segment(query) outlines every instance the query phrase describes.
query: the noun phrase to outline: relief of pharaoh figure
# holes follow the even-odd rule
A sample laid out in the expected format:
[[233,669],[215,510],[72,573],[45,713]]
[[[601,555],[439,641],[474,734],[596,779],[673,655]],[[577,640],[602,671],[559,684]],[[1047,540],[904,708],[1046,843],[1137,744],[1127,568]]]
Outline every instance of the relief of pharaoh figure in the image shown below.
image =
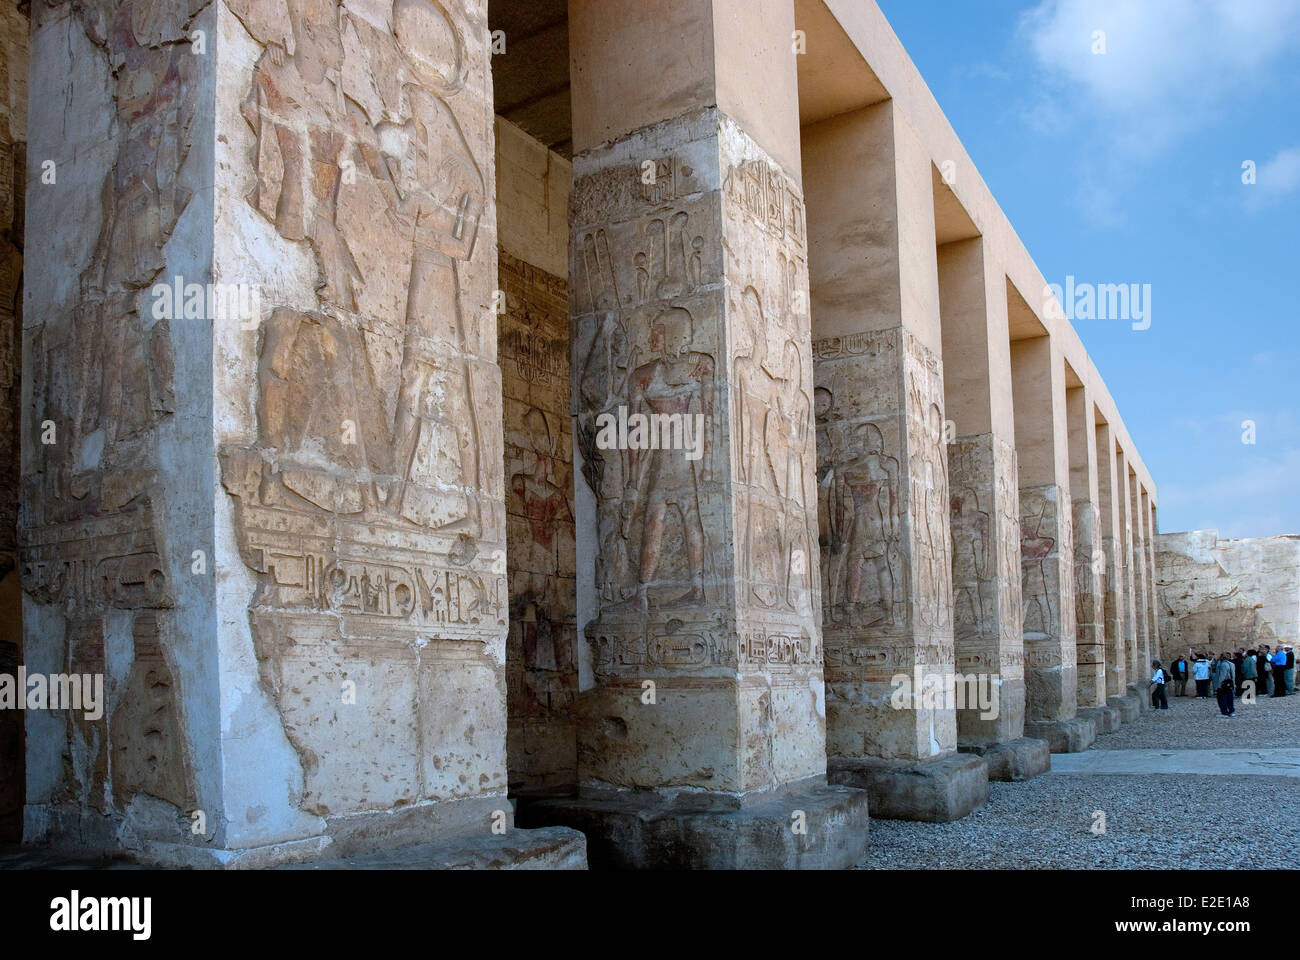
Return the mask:
[[257,136],[257,183],[248,201],[272,220],[280,237],[308,242],[318,266],[319,313],[276,309],[262,341],[261,441],[280,455],[279,482],[292,494],[328,511],[401,517],[415,525],[480,534],[474,491],[483,484],[476,402],[467,354],[477,352],[465,328],[460,301],[459,264],[471,258],[486,197],[485,182],[447,100],[461,88],[465,45],[454,23],[436,0],[393,0],[391,30],[381,29],[330,0],[272,0],[288,12],[283,21],[252,0],[231,0],[231,9],[266,48],[254,71],[253,88],[242,112]]
[[746,287],[740,299],[741,314],[750,345],[749,353],[737,356],[734,362],[735,430],[739,450],[737,474],[744,487],[744,523],[742,548],[739,553],[741,579],[748,581],[754,598],[767,607],[777,603],[776,570],[772,563],[778,546],[775,535],[778,522],[766,507],[764,494],[775,495],[778,489],[777,471],[785,469],[781,453],[783,441],[778,400],[781,383],[767,367],[767,328],[758,292],[752,287]]
[[953,583],[955,595],[954,620],[959,632],[977,635],[982,631],[986,619],[985,602],[985,583],[991,578],[988,566],[991,526],[991,519],[988,513],[980,509],[976,491],[967,484],[953,491],[951,498],[951,528],[954,547],[953,570]]
[[1048,501],[1041,493],[1032,492],[1023,495],[1021,525],[1021,551],[1023,575],[1023,629],[1027,638],[1030,633],[1043,637],[1051,633],[1052,615],[1046,559],[1056,546],[1055,531],[1055,519]]
[[895,621],[895,577],[893,563],[898,537],[898,465],[895,459],[885,455],[883,435],[875,424],[865,423],[857,426],[847,444],[851,458],[837,466],[832,511],[834,538],[843,544],[843,553],[837,575],[841,582],[837,587],[837,597],[855,625],[864,626]]
[[[683,449],[632,450],[631,455],[631,498],[639,502],[644,518],[640,560],[638,598],[642,611],[648,609],[648,590],[658,572],[670,509],[680,522],[691,583],[690,589],[670,603],[704,603],[704,538],[699,506],[700,471],[709,458],[708,444],[702,442],[703,456],[697,461],[688,460]],[[662,310],[651,324],[650,347],[656,358],[635,368],[629,379],[632,413],[668,415],[680,414],[685,419],[703,413],[706,432],[712,416],[713,357],[693,350],[693,321],[689,312],[680,306]]]

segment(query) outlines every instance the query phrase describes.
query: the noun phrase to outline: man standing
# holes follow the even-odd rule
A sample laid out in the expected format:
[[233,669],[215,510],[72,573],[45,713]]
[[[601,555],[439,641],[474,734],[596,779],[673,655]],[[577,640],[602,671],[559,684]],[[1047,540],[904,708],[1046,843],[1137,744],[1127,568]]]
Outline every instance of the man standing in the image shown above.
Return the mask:
[[1186,688],[1189,672],[1187,660],[1180,655],[1173,663],[1171,667],[1172,678],[1174,685],[1174,696],[1181,697],[1186,695]]
[[1287,689],[1285,673],[1287,654],[1283,648],[1279,647],[1272,656],[1271,661],[1272,665],[1273,697],[1283,697],[1287,695]]
[[1258,691],[1259,695],[1268,695],[1270,691],[1270,679],[1271,669],[1269,649],[1267,645],[1261,645],[1257,655]]
[[1152,666],[1154,671],[1151,681],[1152,689],[1151,700],[1153,709],[1169,709],[1166,694],[1166,684],[1169,675],[1162,669],[1160,660],[1152,660]]
[[1235,716],[1234,702],[1235,670],[1231,653],[1225,652],[1219,658],[1214,675],[1214,679],[1221,716],[1226,718]]
[[1289,644],[1284,647],[1286,658],[1284,670],[1286,690],[1288,694],[1294,693],[1294,685],[1295,659],[1293,649]]
[[1210,688],[1210,663],[1204,655],[1195,655],[1189,648],[1189,655],[1194,661],[1193,668],[1193,675],[1196,685],[1196,699],[1208,699]]
[[1249,690],[1253,693],[1258,694],[1257,684],[1258,668],[1256,649],[1251,649],[1246,652],[1241,664],[1239,676],[1239,683],[1242,690]]

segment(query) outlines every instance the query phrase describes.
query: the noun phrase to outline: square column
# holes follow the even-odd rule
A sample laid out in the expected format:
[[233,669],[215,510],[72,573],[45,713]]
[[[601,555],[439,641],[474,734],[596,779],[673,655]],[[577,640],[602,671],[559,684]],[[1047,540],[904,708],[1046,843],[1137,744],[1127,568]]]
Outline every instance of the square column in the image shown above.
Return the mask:
[[[1078,716],[1093,719],[1098,734],[1113,732],[1119,728],[1120,712],[1106,705],[1106,671],[1104,627],[1105,557],[1101,543],[1102,522],[1099,507],[1098,465],[1096,458],[1096,412],[1089,388],[1081,384],[1066,390],[1074,550],[1074,585],[1076,628],[1076,654],[1078,669]],[[1067,369],[1067,376],[1074,377],[1073,371]]]
[[1148,612],[1149,636],[1149,650],[1151,657],[1164,659],[1161,654],[1161,645],[1159,632],[1160,616],[1160,602],[1155,555],[1155,547],[1157,535],[1155,506],[1147,491],[1143,487],[1142,498],[1146,523],[1146,542],[1145,559],[1149,597]]
[[1116,445],[1116,494],[1119,505],[1121,536],[1117,551],[1117,564],[1123,588],[1122,617],[1128,664],[1127,693],[1136,697],[1140,710],[1145,710],[1149,703],[1144,693],[1146,688],[1143,682],[1145,669],[1138,643],[1137,624],[1137,607],[1135,566],[1133,560],[1134,522],[1130,492],[1132,488],[1127,458],[1122,449]]
[[1088,748],[1096,734],[1092,722],[1077,720],[1077,672],[1074,585],[1073,509],[1070,488],[1064,363],[1049,335],[1011,341],[1016,443],[1019,463],[1023,616],[1027,695],[1025,735],[1046,738],[1054,752],[1072,752]]
[[[292,3],[278,15],[261,1],[137,3],[34,5],[34,156],[58,162],[58,189],[29,180],[29,243],[58,252],[31,274],[24,370],[24,590],[31,668],[104,674],[108,708],[100,720],[51,713],[29,718],[28,840],[72,841],[177,866],[260,866],[421,841],[459,858],[464,842],[526,851],[532,841],[513,831],[506,793],[505,643],[507,616],[500,373],[496,361],[493,116],[485,1],[395,3],[387,16],[372,4]],[[41,444],[42,423],[52,423],[58,441]]]
[[[579,796],[538,802],[525,812],[529,823],[564,823],[588,833],[593,863],[629,867],[834,867],[853,863],[865,844],[866,794],[826,784],[823,648],[820,631],[812,358],[805,217],[799,165],[791,0],[686,0],[656,3],[654,17],[630,16],[624,5],[579,0],[569,5],[575,153],[570,212],[570,273],[580,625],[585,661],[577,705]],[[792,812],[806,814],[806,833],[791,832]]]
[[1138,670],[1134,678],[1145,691],[1152,657],[1150,638],[1151,576],[1147,561],[1146,514],[1141,486],[1135,472],[1129,467],[1129,482],[1130,512],[1132,519],[1132,563],[1135,591],[1135,641],[1138,654]]
[[1019,510],[1005,276],[992,261],[981,237],[941,244],[938,253],[946,408],[952,435],[948,442],[953,586],[955,667],[962,677],[990,677],[997,690],[997,708],[981,710],[978,703],[967,703],[957,710],[958,750],[983,755],[988,763],[990,780],[1026,779],[1046,770],[1050,760],[1045,742],[1023,740],[1025,695],[1023,642],[1021,624]]
[[1110,423],[1098,421],[1096,427],[1096,454],[1098,466],[1098,487],[1105,572],[1103,581],[1104,611],[1106,704],[1120,708],[1122,721],[1135,719],[1139,709],[1136,702],[1128,699],[1127,687],[1129,667],[1123,612],[1126,597],[1121,552],[1123,537],[1120,525],[1121,503],[1115,492],[1117,481],[1115,444]]
[[[963,815],[987,797],[987,767],[975,757],[957,757],[956,697],[945,695],[954,673],[951,538],[939,296],[933,209],[932,165],[918,138],[891,100],[809,126],[802,133],[809,213],[817,410],[818,493],[827,674],[827,747],[833,778],[870,787],[873,815],[945,821]],[[918,776],[937,786],[919,798],[908,790]]]

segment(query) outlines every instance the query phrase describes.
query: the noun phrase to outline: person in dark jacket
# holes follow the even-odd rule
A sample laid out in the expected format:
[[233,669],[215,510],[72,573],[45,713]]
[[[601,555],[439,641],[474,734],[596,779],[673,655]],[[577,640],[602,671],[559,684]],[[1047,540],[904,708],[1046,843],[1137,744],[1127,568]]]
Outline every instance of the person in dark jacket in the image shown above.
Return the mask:
[[1225,652],[1220,655],[1214,669],[1213,681],[1222,717],[1226,718],[1235,716],[1234,700],[1235,678],[1235,669],[1231,653]]
[[1258,695],[1268,695],[1270,691],[1270,680],[1271,666],[1269,660],[1268,645],[1261,645],[1257,655],[1257,675]]
[[1235,681],[1235,694],[1237,698],[1241,698],[1242,692],[1244,653],[1244,649],[1238,649],[1233,658]]
[[1187,661],[1184,657],[1180,656],[1172,663],[1170,671],[1171,672],[1174,686],[1174,695],[1179,697],[1186,696],[1186,689],[1189,673],[1189,669]]
[[1249,690],[1252,696],[1258,694],[1257,667],[1257,652],[1254,648],[1246,651],[1241,664],[1239,676],[1239,685],[1243,692]]
[[1285,668],[1287,657],[1286,651],[1280,647],[1271,655],[1273,692],[1272,697],[1283,697],[1287,695],[1287,691],[1285,679]]
[[1284,669],[1286,689],[1288,694],[1294,694],[1295,656],[1291,645],[1286,645],[1284,648],[1286,654],[1285,669]]

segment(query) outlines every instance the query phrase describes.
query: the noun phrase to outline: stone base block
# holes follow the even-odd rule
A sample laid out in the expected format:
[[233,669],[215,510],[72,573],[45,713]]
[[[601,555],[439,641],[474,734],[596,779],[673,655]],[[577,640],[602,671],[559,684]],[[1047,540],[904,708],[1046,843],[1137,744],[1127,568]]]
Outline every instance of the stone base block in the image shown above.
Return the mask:
[[1137,720],[1141,712],[1140,704],[1137,697],[1127,696],[1112,696],[1107,699],[1108,706],[1117,708],[1120,712],[1121,723],[1130,723]]
[[483,835],[452,838],[447,840],[404,847],[351,857],[341,857],[284,866],[278,869],[345,870],[587,870],[586,839],[580,831],[564,827],[546,827],[532,830],[513,829],[502,835]]
[[1096,736],[1118,732],[1121,721],[1120,709],[1108,705],[1095,707],[1081,707],[1077,709],[1076,715],[1077,719],[1091,719],[1094,724]]
[[865,855],[868,831],[868,795],[864,791],[820,783],[743,800],[680,793],[674,796],[648,791],[580,794],[576,797],[520,802],[517,821],[529,827],[559,824],[580,830],[586,835],[588,859],[592,869],[848,869]]
[[1081,752],[1089,748],[1095,740],[1096,732],[1092,719],[1076,719],[1045,722],[1039,721],[1025,721],[1024,732],[1027,737],[1047,740],[1051,753],[1068,753]]
[[989,781],[1018,782],[1030,779],[1048,771],[1051,765],[1049,744],[1044,740],[1023,738],[1000,744],[959,746],[959,752],[981,756],[987,763]]
[[1137,701],[1139,712],[1146,712],[1151,709],[1149,697],[1149,692],[1145,685],[1131,684],[1127,684],[1127,695],[1134,697]]
[[863,789],[869,792],[871,815],[878,818],[938,822],[950,822],[961,818],[988,801],[988,765],[982,757],[970,754],[958,754],[931,760],[913,761],[870,758],[833,758],[829,761],[828,778],[830,782]]

